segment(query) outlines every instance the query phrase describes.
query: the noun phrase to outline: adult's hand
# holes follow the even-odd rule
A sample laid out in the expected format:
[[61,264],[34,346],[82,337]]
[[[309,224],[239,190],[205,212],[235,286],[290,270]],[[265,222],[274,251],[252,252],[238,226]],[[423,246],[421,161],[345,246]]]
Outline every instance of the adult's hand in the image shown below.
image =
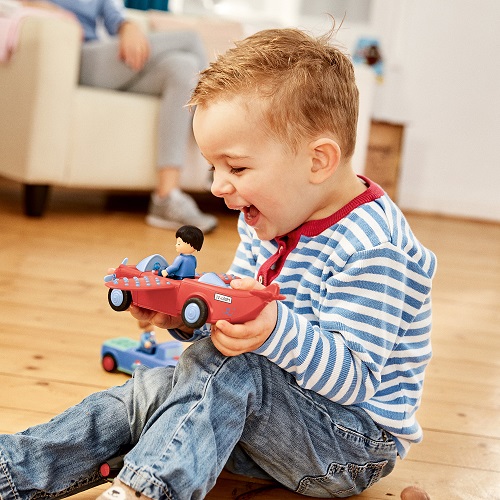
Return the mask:
[[150,54],[150,45],[148,40],[138,25],[130,21],[124,21],[120,27],[118,32],[119,40],[119,56],[129,67],[135,71],[141,71],[149,58]]

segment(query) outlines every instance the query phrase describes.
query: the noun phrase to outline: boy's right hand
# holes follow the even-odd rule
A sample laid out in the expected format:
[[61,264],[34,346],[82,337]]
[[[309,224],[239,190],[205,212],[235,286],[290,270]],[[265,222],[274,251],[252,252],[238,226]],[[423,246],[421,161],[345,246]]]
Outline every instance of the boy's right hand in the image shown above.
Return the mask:
[[181,318],[142,308],[133,304],[128,309],[132,316],[142,324],[148,323],[159,328],[168,329],[179,329],[188,333],[194,330],[187,330]]

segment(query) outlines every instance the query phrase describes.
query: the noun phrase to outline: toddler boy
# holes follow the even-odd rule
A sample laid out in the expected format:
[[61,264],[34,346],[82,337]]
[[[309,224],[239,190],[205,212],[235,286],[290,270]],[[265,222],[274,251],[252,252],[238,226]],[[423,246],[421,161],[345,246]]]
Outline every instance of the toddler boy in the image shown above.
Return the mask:
[[355,146],[358,97],[351,61],[325,38],[315,39],[293,28],[262,31],[238,43],[203,72],[189,104],[195,109],[193,127],[198,146],[214,170],[213,194],[224,199],[228,207],[241,212],[238,227],[241,240],[229,272],[244,278],[231,282],[234,288],[259,288],[275,280],[287,299],[268,304],[257,318],[242,325],[221,321],[192,332],[179,319],[132,307],[131,312],[138,319],[168,329],[181,340],[197,340],[184,352],[176,368],[140,369],[127,384],[93,395],[48,423],[12,436],[0,436],[0,494],[3,500],[65,494],[93,480],[97,464],[115,454],[122,445],[132,446],[118,480],[103,498],[144,496],[156,499],[203,499],[223,468],[245,475],[275,480],[290,490],[313,497],[347,497],[361,492],[392,471],[398,456],[404,458],[412,444],[421,441],[422,431],[415,416],[421,399],[425,369],[431,356],[431,283],[436,263],[434,255],[419,243],[399,209],[375,183],[354,173],[350,161]]

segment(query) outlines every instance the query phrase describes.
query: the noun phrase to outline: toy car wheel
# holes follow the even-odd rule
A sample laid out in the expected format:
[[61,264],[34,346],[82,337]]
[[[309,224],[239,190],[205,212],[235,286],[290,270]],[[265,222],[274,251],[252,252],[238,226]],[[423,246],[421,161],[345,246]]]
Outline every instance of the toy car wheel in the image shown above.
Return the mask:
[[202,299],[198,298],[191,298],[186,301],[184,305],[182,310],[181,317],[185,325],[191,328],[199,328],[206,323],[208,315],[208,306]]
[[117,368],[117,364],[116,360],[113,355],[109,354],[107,354],[103,356],[102,361],[102,365],[105,371],[110,372],[115,372]]
[[116,311],[124,311],[128,309],[132,301],[132,296],[130,291],[126,290],[110,289],[108,293],[108,301],[112,309]]

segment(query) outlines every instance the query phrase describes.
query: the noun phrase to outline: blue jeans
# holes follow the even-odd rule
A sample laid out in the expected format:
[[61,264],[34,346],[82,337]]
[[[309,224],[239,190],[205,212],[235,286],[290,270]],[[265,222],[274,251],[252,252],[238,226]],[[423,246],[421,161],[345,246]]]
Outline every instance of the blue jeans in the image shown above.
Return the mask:
[[313,392],[299,388],[292,376],[262,356],[250,353],[234,357],[226,357],[219,353],[208,338],[194,343],[183,354],[176,368],[139,369],[124,385],[91,395],[82,402],[46,423],[17,434],[0,436],[0,495],[3,500],[55,497],[65,495],[95,480],[98,464],[117,454],[121,446],[134,446],[127,456],[119,478],[136,490],[155,499],[202,499],[214,484],[223,467],[237,473],[276,480],[287,488],[308,496],[321,497],[346,497],[359,493],[393,470],[397,455],[394,442],[386,432],[377,427],[363,410],[336,404]]

